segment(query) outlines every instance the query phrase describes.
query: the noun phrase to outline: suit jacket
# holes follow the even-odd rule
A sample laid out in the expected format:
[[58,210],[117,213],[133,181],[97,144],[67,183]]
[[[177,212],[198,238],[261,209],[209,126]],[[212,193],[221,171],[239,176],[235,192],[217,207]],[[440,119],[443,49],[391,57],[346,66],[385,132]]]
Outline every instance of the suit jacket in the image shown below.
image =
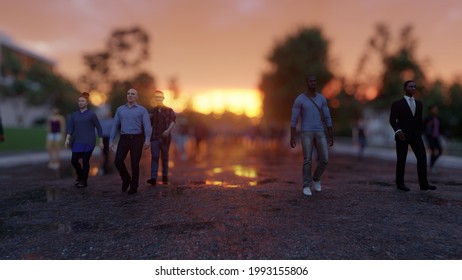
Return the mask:
[[[402,99],[396,101],[392,104],[390,113],[390,117],[389,121],[391,125],[395,132],[399,130],[403,131],[407,139],[411,139],[415,137],[420,137],[424,129],[424,125],[422,117],[423,105],[421,101],[415,99],[416,105],[416,109],[414,117],[410,108],[404,96]],[[395,140],[397,139],[395,135]]]

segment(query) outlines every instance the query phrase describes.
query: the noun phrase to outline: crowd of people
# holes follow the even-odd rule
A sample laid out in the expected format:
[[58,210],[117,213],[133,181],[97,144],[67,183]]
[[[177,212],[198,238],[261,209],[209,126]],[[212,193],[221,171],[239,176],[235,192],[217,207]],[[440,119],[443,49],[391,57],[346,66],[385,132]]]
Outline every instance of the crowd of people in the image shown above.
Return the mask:
[[[188,160],[187,143],[192,135],[195,140],[195,149],[199,155],[210,132],[202,121],[193,121],[184,114],[176,114],[173,109],[164,104],[164,92],[155,90],[154,97],[155,104],[150,108],[146,108],[137,103],[138,91],[131,87],[127,92],[126,103],[118,107],[113,116],[109,111],[100,120],[95,112],[89,109],[90,94],[84,91],[77,99],[78,108],[65,119],[57,108],[53,108],[47,123],[46,145],[49,156],[49,168],[60,169],[60,153],[64,135],[64,145],[72,151],[71,164],[75,170],[76,178],[75,186],[81,188],[87,187],[90,167],[90,159],[97,144],[103,154],[100,175],[109,173],[111,162],[111,151],[114,155],[114,165],[122,179],[121,190],[130,194],[136,193],[139,185],[139,165],[143,150],[150,149],[151,159],[151,176],[147,181],[150,185],[169,184],[169,167],[170,145],[173,140],[178,158],[183,161]],[[413,151],[417,160],[418,181],[421,190],[436,190],[435,186],[430,185],[427,178],[427,171],[436,172],[436,162],[443,152],[441,142],[442,123],[438,115],[438,106],[429,105],[427,117],[423,119],[423,103],[413,97],[417,86],[413,80],[404,82],[404,96],[391,105],[389,120],[391,126],[395,132],[396,150],[397,158],[395,180],[397,189],[404,191],[410,190],[404,183],[405,166],[409,145]],[[293,104],[290,122],[290,147],[295,148],[298,140],[297,125],[300,120],[299,133],[303,156],[302,175],[302,191],[305,196],[312,196],[312,187],[317,192],[321,191],[321,179],[329,160],[329,147],[334,145],[332,128],[333,124],[327,100],[316,88],[317,82],[315,74],[305,76],[306,90],[298,95]],[[367,130],[366,121],[361,116],[353,127],[353,141],[358,147],[358,157],[362,158],[367,145]],[[0,143],[5,140],[3,128],[0,115]],[[423,135],[429,149],[429,164],[427,167],[427,156],[424,140]],[[126,168],[125,159],[130,154],[130,171]],[[316,154],[316,167],[314,168],[313,154]],[[161,174],[160,181],[158,177],[159,170]]]

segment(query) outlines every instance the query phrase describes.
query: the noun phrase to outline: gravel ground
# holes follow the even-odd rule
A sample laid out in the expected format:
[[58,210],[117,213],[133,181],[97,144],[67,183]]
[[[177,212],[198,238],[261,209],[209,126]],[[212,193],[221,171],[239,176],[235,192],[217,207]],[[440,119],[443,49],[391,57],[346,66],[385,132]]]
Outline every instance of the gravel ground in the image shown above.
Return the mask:
[[226,149],[212,151],[202,160],[180,161],[173,159],[169,184],[151,187],[145,182],[149,175],[149,158],[147,154],[142,159],[141,185],[137,194],[129,195],[120,191],[121,180],[116,173],[90,177],[88,188],[80,189],[73,187],[74,180],[69,163],[65,161],[60,171],[53,171],[42,165],[31,165],[0,170],[2,196],[0,200],[0,259],[44,259],[49,260],[74,259],[193,259],[244,260],[248,259],[375,260],[415,259],[419,260],[462,259],[462,176],[459,169],[440,169],[438,173],[429,175],[430,181],[439,188],[435,191],[419,191],[415,165],[407,164],[406,179],[410,192],[399,192],[394,185],[394,162],[375,159],[358,159],[348,155],[333,154],[323,180],[323,190],[310,197],[303,196],[301,188],[301,155],[297,152],[278,151],[254,147],[246,150],[238,145],[228,144]]

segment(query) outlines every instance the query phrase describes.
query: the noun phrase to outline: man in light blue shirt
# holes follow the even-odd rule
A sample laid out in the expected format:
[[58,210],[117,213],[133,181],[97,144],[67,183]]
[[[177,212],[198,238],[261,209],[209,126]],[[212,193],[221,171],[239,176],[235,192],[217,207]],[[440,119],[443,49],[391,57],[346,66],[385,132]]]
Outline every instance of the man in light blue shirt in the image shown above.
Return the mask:
[[[321,185],[320,180],[328,162],[328,145],[333,147],[332,124],[332,120],[326,98],[316,91],[317,80],[315,75],[307,75],[306,80],[307,90],[296,98],[292,108],[291,121],[291,127],[290,144],[293,149],[296,146],[295,135],[297,123],[299,118],[301,119],[301,141],[304,160],[303,163],[303,195],[312,196],[311,187],[312,181],[316,191],[321,191]],[[318,162],[315,172],[311,175],[312,163],[312,154],[314,146],[317,148]]]
[[[114,123],[112,128],[109,142],[110,148],[114,153],[114,139],[120,129],[120,138],[117,147],[114,164],[118,170],[123,182],[122,187],[124,193],[130,187],[128,194],[133,194],[137,192],[139,181],[139,163],[141,158],[144,142],[144,149],[148,149],[150,145],[151,125],[148,110],[135,102],[138,98],[138,92],[132,88],[127,91],[127,103],[119,107],[116,111],[114,118]],[[130,153],[132,175],[130,176],[124,161],[129,151]]]

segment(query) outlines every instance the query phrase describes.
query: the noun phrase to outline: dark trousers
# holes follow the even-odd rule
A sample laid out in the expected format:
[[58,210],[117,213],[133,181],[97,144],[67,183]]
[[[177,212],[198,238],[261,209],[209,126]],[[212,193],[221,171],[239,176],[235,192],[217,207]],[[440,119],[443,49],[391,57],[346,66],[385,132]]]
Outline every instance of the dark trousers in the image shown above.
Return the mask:
[[[78,180],[82,181],[86,183],[87,182],[90,166],[90,160],[93,150],[86,152],[73,152],[72,154],[71,163],[75,170],[78,178]],[[82,160],[82,166],[79,161],[81,158]]]
[[396,143],[397,163],[396,168],[396,185],[400,186],[404,185],[404,181],[405,167],[407,156],[408,150],[408,146],[411,146],[416,158],[417,162],[417,167],[419,183],[420,187],[428,185],[427,176],[427,170],[426,153],[424,144],[422,138],[419,136],[403,141],[397,140]]
[[442,150],[440,142],[440,139],[437,137],[427,137],[428,144],[431,151],[430,160],[430,167],[433,168],[437,160],[441,155],[442,154]]
[[162,162],[162,174],[163,178],[168,178],[168,168],[169,154],[170,138],[161,138],[158,140],[151,140],[151,178],[157,179],[157,177],[159,166],[159,158]]
[[[139,164],[141,157],[143,148],[144,140],[144,135],[140,134],[141,135],[121,135],[120,138],[117,149],[114,163],[119,172],[120,176],[124,182],[128,182],[131,178],[130,184],[131,188],[137,189],[139,181]],[[131,167],[132,174],[131,177],[125,165],[124,161],[128,153],[130,151]]]
[[110,173],[109,172],[109,137],[104,136],[103,139],[103,141],[104,147],[102,151],[103,153],[103,170],[104,174]]

